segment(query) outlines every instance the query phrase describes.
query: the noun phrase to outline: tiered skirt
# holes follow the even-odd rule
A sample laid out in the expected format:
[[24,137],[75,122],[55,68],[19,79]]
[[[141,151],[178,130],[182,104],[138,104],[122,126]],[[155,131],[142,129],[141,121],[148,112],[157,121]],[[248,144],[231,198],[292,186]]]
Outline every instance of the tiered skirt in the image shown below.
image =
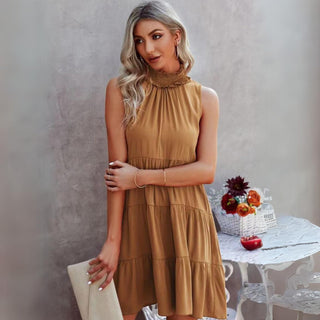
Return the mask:
[[204,186],[198,185],[173,187],[167,186],[148,185],[144,188],[126,190],[125,206],[123,214],[122,227],[122,235],[118,267],[113,277],[123,315],[136,314],[142,307],[157,303],[159,315],[166,316],[175,314],[182,315],[190,315],[198,319],[205,316],[220,319],[227,319],[226,311],[225,276],[221,258],[219,244],[215,224]]

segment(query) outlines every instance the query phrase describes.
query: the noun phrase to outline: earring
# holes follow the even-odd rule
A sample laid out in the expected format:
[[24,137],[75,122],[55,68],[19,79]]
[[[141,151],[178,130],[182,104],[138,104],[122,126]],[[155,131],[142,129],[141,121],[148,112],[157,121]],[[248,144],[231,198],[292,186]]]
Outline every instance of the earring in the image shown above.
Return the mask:
[[175,44],[175,48],[176,58],[179,59],[178,46],[180,42],[178,39],[176,46]]

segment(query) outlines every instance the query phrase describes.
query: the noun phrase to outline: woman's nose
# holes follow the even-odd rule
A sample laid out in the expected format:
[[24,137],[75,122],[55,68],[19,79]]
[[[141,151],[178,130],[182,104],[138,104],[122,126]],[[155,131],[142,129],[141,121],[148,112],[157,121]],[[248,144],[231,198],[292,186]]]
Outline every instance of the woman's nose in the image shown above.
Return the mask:
[[154,51],[154,47],[152,43],[150,42],[146,42],[145,47],[146,53],[150,54]]

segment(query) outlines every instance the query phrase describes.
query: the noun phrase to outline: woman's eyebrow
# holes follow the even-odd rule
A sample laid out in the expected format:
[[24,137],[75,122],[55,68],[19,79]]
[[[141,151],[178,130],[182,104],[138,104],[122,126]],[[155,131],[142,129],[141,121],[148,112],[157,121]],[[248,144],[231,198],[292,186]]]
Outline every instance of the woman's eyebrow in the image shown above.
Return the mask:
[[[150,35],[156,31],[162,31],[164,30],[158,28],[153,30],[147,35]],[[134,34],[134,37],[141,37],[141,36]]]

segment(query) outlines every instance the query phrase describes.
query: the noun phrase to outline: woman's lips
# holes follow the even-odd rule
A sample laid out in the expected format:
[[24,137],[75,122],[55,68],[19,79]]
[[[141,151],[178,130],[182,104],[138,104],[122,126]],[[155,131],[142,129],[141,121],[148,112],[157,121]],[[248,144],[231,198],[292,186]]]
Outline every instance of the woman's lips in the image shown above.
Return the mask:
[[156,62],[159,60],[160,56],[154,58],[150,58],[149,60],[151,63]]

